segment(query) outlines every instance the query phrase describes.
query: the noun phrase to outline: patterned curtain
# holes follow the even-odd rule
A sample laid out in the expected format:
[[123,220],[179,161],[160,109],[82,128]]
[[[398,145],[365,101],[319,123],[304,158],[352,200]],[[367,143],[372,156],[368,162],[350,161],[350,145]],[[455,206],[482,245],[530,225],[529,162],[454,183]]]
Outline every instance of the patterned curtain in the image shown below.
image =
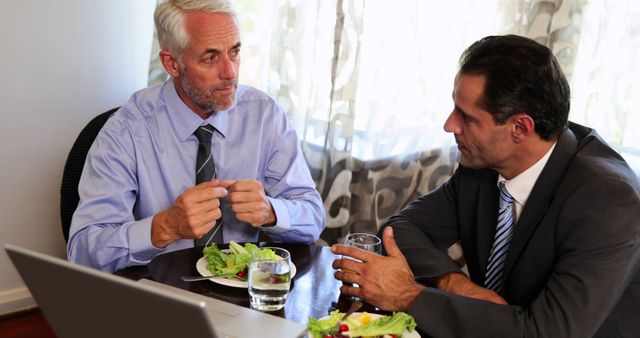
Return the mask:
[[[348,232],[375,232],[384,221],[413,199],[436,188],[453,173],[458,155],[451,138],[441,128],[452,107],[451,92],[459,55],[472,42],[486,35],[514,33],[530,37],[550,47],[555,53],[572,84],[574,96],[572,119],[590,125],[597,121],[603,104],[615,100],[609,120],[616,121],[619,130],[632,115],[638,124],[638,75],[639,26],[638,5],[632,0],[555,0],[459,0],[443,1],[399,0],[395,2],[356,0],[237,0],[243,47],[240,81],[266,91],[281,103],[298,131],[306,158],[327,210],[327,227],[320,241],[329,244],[341,241]],[[167,78],[157,59],[157,43],[154,38],[149,84],[162,82]],[[624,80],[616,84],[612,75],[606,77],[616,92],[612,93],[599,81],[620,63],[620,52],[624,52],[624,66],[613,73]],[[616,48],[606,54],[600,49],[613,37]],[[610,23],[623,21],[623,28],[612,31]],[[600,33],[586,41],[584,31]],[[588,62],[592,55],[600,56],[596,65]],[[632,139],[626,133],[622,143],[629,145]]]
[[636,172],[640,175],[640,138],[637,131],[640,130],[640,0],[601,0],[592,2],[582,8],[582,31],[575,56],[572,86],[573,93],[571,119],[577,122],[595,127],[601,135],[621,153]]
[[557,0],[553,1],[533,0],[505,1],[499,2],[498,11],[502,13],[503,33],[517,34],[531,38],[551,48],[562,67],[567,77],[571,78],[581,30],[581,15],[587,4],[587,0],[573,0],[567,1]]
[[527,36],[550,47],[560,62],[563,69],[570,81],[572,96],[570,120],[595,128],[604,139],[621,153],[640,176],[640,138],[636,132],[640,126],[640,2],[635,0],[593,0],[549,1],[521,0],[519,1],[503,1],[500,7],[505,25],[503,31]]
[[[287,110],[299,133],[306,158],[327,210],[327,228],[321,237],[325,243],[340,242],[348,232],[376,232],[382,223],[410,201],[438,186],[452,174],[457,154],[442,130],[444,120],[451,108],[450,95],[458,57],[465,45],[487,33],[495,32],[496,24],[490,20],[470,21],[466,24],[444,19],[442,12],[456,16],[455,6],[463,5],[468,17],[474,13],[491,13],[492,9],[477,1],[459,0],[454,5],[441,3],[426,5],[420,0],[402,1],[392,7],[385,3],[360,0],[305,1],[282,0],[273,2],[238,1],[243,31],[243,81],[265,90],[275,97]],[[434,36],[427,33],[444,27],[450,31],[450,36]],[[446,43],[456,48],[438,48]]]
[[[340,241],[348,232],[364,232],[375,233],[382,222],[422,192],[431,190],[439,184],[438,177],[448,177],[452,171],[451,163],[455,162],[448,153],[442,158],[440,149],[405,152],[396,157],[388,152],[377,158],[364,158],[357,148],[358,144],[369,130],[358,127],[356,121],[360,114],[358,110],[358,90],[363,87],[363,79],[361,71],[363,46],[365,2],[345,0],[326,1],[290,1],[287,6],[280,7],[275,26],[279,28],[273,44],[281,47],[271,50],[272,68],[278,70],[267,85],[268,91],[274,94],[280,102],[289,106],[290,115],[296,122],[303,141],[302,145],[311,171],[324,200],[327,211],[327,229],[321,237],[328,243]],[[398,135],[398,130],[387,130],[387,135]],[[374,136],[373,142],[382,140]]]

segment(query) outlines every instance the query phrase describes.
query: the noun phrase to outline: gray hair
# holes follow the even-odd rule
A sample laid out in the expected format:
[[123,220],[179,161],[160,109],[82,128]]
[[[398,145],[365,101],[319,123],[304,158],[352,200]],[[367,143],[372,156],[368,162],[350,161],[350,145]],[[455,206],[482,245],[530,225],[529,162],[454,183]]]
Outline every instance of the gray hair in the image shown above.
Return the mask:
[[190,38],[184,26],[184,13],[188,11],[203,11],[209,13],[226,13],[236,17],[235,9],[232,0],[168,0],[157,6],[154,16],[155,25],[159,44],[161,49],[169,51],[175,57],[179,59],[183,52],[190,42]]

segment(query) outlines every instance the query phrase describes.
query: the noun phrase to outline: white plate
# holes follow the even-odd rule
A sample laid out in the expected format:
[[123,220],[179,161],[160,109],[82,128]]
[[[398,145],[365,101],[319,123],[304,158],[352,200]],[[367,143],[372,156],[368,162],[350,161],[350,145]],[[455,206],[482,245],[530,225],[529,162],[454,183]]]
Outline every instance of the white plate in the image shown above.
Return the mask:
[[[232,287],[241,288],[248,288],[248,282],[233,278],[218,277],[209,279],[211,281],[215,283]],[[211,276],[212,274],[208,269],[208,262],[204,256],[198,260],[196,264],[196,268],[199,274],[203,276]],[[291,268],[290,274],[292,279],[295,275],[297,270],[295,265],[291,262],[290,264]],[[228,249],[224,249],[223,252],[228,253]]]
[[[405,329],[405,331],[401,337],[398,338],[421,338],[421,336],[414,330],[408,333]],[[383,316],[379,314],[377,314],[369,313],[373,320],[375,320]],[[351,316],[350,318],[359,316],[362,312],[354,312]],[[314,336],[310,331],[308,337],[309,338],[314,338]],[[329,317],[330,316],[326,316],[320,319],[325,319]]]

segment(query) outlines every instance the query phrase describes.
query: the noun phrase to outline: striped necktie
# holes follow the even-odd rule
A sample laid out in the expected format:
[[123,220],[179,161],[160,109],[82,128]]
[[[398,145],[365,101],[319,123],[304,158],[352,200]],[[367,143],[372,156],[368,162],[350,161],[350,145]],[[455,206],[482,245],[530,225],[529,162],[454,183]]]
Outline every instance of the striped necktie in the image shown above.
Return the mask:
[[499,209],[497,225],[493,246],[490,253],[485,277],[485,286],[490,289],[497,292],[501,289],[503,280],[503,268],[510,242],[512,237],[514,221],[513,198],[508,192],[503,181],[499,187],[500,191],[499,202]]
[[[200,126],[194,133],[197,138],[199,143],[198,147],[196,165],[196,184],[213,180],[216,176],[215,164],[211,152],[211,141],[214,130],[209,124],[204,126]],[[209,231],[209,232],[198,239],[194,239],[194,245],[197,247],[205,246],[212,242],[219,243],[223,243],[222,235],[222,231],[216,231],[221,224],[219,219],[216,226]]]
[[211,152],[211,141],[213,133],[213,128],[208,125],[204,126],[200,126],[194,133],[197,138],[199,143],[198,148],[196,164],[196,184],[199,184],[203,182],[211,181],[215,176],[215,167]]

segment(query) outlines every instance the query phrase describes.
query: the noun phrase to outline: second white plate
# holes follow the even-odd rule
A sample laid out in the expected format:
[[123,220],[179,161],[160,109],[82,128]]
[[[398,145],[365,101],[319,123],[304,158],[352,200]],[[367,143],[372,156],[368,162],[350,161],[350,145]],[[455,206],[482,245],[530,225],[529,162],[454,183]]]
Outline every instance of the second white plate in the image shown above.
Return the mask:
[[[411,331],[412,332],[405,331],[401,337],[404,338],[421,338],[421,337],[415,330]],[[373,320],[379,319],[382,316],[379,314],[375,314],[369,313],[369,314]],[[356,317],[362,314],[360,313],[362,312],[354,312],[351,317]],[[313,334],[309,332],[309,338],[315,338]],[[330,316],[325,317],[319,319],[325,319],[329,317]]]
[[[215,278],[208,279],[215,283],[232,287],[241,288],[248,288],[248,282],[233,278],[228,278],[221,277]],[[205,257],[201,257],[196,264],[196,268],[199,274],[203,276],[209,276],[213,274],[208,270],[208,264]],[[295,276],[297,270],[295,265],[291,261],[291,279]]]

